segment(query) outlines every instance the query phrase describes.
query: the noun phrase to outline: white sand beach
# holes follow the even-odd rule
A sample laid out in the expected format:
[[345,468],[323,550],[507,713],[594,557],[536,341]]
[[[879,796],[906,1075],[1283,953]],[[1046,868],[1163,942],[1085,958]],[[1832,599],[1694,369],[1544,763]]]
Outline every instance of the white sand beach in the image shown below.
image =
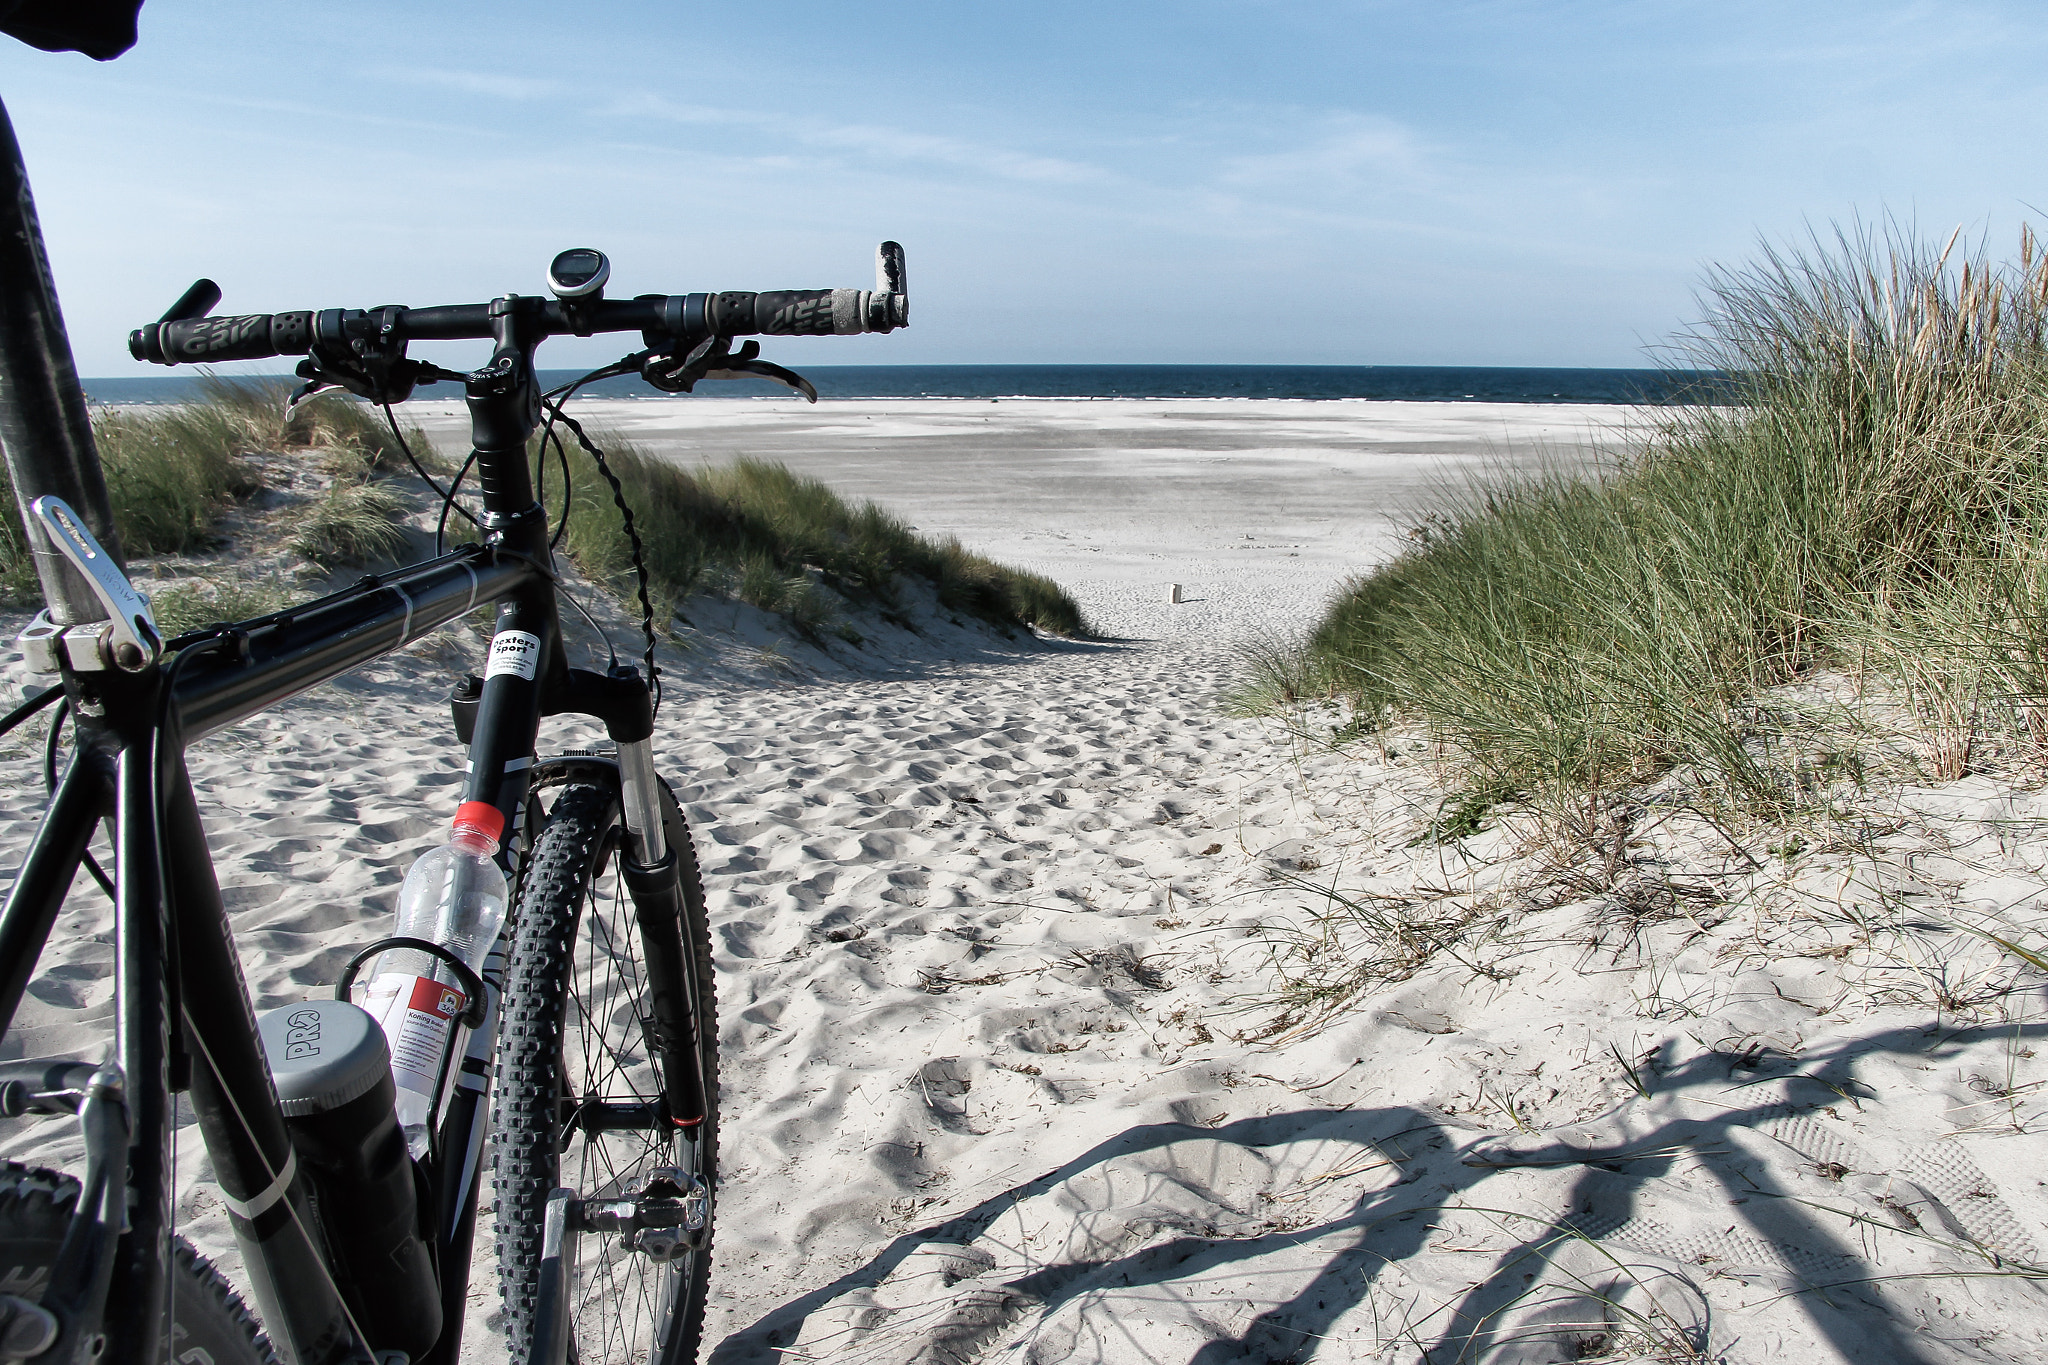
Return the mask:
[[[579,402],[578,417],[685,462],[758,454],[1068,586],[1109,639],[1007,641],[963,626],[825,656],[742,612],[701,614],[698,652],[674,655],[656,751],[694,826],[716,937],[723,1071],[721,1184],[706,1359],[715,1362],[1104,1362],[2012,1361],[2048,1355],[2040,980],[1964,923],[2042,941],[2048,795],[1982,777],[1886,794],[1863,852],[1742,847],[1702,816],[1644,819],[1601,879],[1513,818],[1461,839],[1425,838],[1444,797],[1423,735],[1327,743],[1330,719],[1236,720],[1218,710],[1243,640],[1307,628],[1341,580],[1386,558],[1434,484],[1502,464],[1584,460],[1631,417],[1618,408],[1351,402],[727,402]],[[356,945],[385,931],[399,880],[451,815],[462,764],[440,702],[460,644],[384,663],[200,746],[193,761],[242,955],[259,1008],[320,991]],[[106,902],[77,894],[6,1048],[11,1056],[88,1046],[110,1020]],[[1359,908],[1343,942],[1395,965],[1319,1028],[1274,1031],[1272,944],[1318,933],[1336,894]],[[192,1127],[179,1146],[181,1230],[234,1270],[226,1223]],[[2,757],[0,855],[18,858],[42,802],[37,758],[19,746]],[[481,1236],[466,1361],[501,1359],[488,1233]],[[64,1125],[0,1132],[0,1156],[73,1159]],[[415,404],[437,441],[461,432],[455,404]],[[563,723],[543,742],[576,743],[591,732]]]

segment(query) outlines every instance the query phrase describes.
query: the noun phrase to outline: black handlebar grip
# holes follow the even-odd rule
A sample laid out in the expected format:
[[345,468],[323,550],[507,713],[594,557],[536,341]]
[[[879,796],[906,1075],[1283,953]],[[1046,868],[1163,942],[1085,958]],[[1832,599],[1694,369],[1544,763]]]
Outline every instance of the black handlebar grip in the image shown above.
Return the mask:
[[278,355],[307,353],[312,343],[313,313],[302,311],[268,315],[247,315],[206,318],[152,324],[130,333],[129,350],[136,359],[167,365],[270,358]]
[[886,332],[907,324],[907,298],[903,295],[848,289],[720,293],[710,298],[707,311],[712,330],[722,335],[851,335],[866,332]]
[[194,319],[206,316],[219,304],[223,294],[220,288],[213,280],[202,278],[194,282],[162,316],[158,321],[165,322]]

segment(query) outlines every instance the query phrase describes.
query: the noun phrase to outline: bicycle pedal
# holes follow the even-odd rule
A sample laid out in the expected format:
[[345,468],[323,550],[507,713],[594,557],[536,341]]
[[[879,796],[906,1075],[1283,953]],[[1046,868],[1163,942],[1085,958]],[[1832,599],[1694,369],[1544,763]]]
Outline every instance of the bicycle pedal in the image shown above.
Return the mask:
[[567,1210],[567,1228],[579,1232],[617,1232],[619,1249],[638,1252],[661,1264],[700,1246],[708,1217],[709,1191],[700,1178],[674,1167],[652,1169],[646,1187],[636,1195],[615,1198],[572,1201]]
[[665,1264],[689,1249],[687,1235],[672,1228],[647,1228],[621,1236],[619,1243],[620,1250],[637,1251],[658,1264]]

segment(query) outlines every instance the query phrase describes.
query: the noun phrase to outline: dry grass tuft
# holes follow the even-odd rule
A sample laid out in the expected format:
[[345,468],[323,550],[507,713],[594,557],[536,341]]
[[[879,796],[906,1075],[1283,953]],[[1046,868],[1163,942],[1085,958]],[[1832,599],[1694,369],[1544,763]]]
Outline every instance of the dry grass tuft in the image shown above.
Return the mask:
[[[131,556],[200,551],[215,545],[218,520],[233,504],[259,491],[260,481],[247,456],[255,452],[275,452],[315,459],[353,482],[403,467],[402,455],[381,414],[353,397],[323,395],[288,412],[289,384],[279,380],[230,380],[210,375],[203,377],[201,401],[161,407],[102,408],[93,414],[94,432],[124,553]],[[0,595],[11,601],[30,601],[38,591],[17,517],[0,518]],[[0,470],[0,501],[12,504],[12,486]],[[427,453],[432,447],[415,431],[413,448]]]
[[364,564],[392,554],[406,542],[401,520],[406,510],[403,500],[388,489],[375,483],[353,484],[337,481],[311,510],[292,543],[292,550],[325,569]]
[[220,623],[245,621],[279,611],[304,597],[302,592],[283,580],[224,575],[185,578],[147,586],[154,616],[166,639]]

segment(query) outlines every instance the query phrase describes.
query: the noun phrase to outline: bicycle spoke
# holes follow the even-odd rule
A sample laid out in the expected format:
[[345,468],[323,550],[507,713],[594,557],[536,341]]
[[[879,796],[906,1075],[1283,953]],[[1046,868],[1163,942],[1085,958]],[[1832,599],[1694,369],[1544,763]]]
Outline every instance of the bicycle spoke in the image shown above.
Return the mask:
[[[642,914],[625,885],[617,803],[595,807],[596,789],[585,788],[566,809],[573,811],[559,839],[544,831],[551,871],[544,903],[552,908],[545,937],[531,949],[554,973],[555,1094],[578,1101],[555,1121],[553,1179],[585,1200],[671,1199],[678,1185],[710,1215],[711,1155],[667,1121],[671,1103],[658,1038],[693,1024],[688,1020],[656,1020],[652,981],[662,979],[648,962]],[[629,1221],[624,1228],[581,1234],[567,1306],[577,1358],[587,1362],[648,1361],[671,1330],[695,1339],[708,1252],[688,1239],[703,1233]],[[670,946],[659,970],[691,992],[703,990],[705,938],[693,866],[687,884],[691,963],[680,962]],[[681,846],[687,851],[687,835],[674,814]],[[565,885],[562,874],[574,867],[574,881]]]
[[[588,1104],[653,1104],[661,1094],[657,1058],[649,1055],[641,1025],[649,1010],[635,911],[619,878],[619,851],[614,841],[595,868],[579,930],[577,960],[571,987],[578,1092]],[[596,1244],[583,1274],[572,1321],[579,1341],[594,1336],[604,1358],[640,1358],[651,1351],[677,1266],[654,1261],[609,1235]],[[634,1194],[654,1169],[672,1162],[659,1130],[579,1132],[575,1135],[578,1189],[586,1196]]]

